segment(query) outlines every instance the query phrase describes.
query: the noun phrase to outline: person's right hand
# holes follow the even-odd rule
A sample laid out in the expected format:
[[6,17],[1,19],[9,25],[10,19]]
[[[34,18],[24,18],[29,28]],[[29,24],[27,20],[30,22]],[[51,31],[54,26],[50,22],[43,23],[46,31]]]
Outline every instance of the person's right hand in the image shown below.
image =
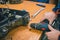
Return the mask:
[[48,28],[52,31],[48,32],[46,32],[46,34],[49,40],[58,40],[58,38],[60,34],[60,32],[49,25],[48,24]]

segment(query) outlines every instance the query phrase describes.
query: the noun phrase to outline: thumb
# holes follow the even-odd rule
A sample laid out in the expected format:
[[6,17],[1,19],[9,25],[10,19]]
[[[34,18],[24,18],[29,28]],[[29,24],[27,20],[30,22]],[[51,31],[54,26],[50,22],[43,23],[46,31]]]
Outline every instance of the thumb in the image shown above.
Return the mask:
[[53,26],[48,25],[48,28],[52,31],[56,30],[52,27]]

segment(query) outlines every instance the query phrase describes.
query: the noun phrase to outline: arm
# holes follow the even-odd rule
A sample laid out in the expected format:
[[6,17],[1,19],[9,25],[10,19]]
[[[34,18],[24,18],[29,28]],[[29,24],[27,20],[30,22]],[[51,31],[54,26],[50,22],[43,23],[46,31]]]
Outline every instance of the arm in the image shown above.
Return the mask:
[[41,22],[46,19],[48,18],[45,16],[49,16],[45,14],[48,14],[46,13],[45,13],[41,15],[39,21],[40,19],[40,23]]

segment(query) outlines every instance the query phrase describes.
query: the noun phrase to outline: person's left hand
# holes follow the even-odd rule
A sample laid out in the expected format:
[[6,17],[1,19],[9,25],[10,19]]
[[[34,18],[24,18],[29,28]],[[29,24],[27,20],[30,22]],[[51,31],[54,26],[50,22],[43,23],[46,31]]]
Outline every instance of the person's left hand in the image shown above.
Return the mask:
[[52,31],[48,32],[46,32],[46,34],[48,38],[48,40],[58,40],[59,34],[60,34],[59,31],[53,28],[49,25],[48,24],[48,28]]

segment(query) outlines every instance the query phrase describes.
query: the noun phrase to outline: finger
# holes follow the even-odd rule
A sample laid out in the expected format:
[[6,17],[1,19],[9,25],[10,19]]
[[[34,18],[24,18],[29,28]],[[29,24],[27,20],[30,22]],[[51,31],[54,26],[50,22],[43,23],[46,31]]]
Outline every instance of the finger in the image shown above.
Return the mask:
[[52,27],[53,26],[48,25],[48,28],[52,31],[56,30]]
[[47,32],[45,33],[47,37],[50,37],[51,36],[51,32]]
[[47,32],[44,34],[49,34],[51,32]]

